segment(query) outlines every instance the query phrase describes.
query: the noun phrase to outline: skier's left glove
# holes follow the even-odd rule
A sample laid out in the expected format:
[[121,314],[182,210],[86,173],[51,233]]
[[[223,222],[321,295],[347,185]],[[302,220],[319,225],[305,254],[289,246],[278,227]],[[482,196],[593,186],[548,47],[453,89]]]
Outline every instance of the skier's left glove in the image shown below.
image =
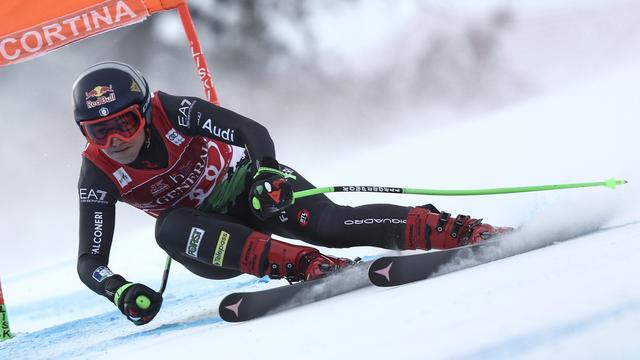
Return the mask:
[[128,319],[136,325],[144,325],[151,321],[159,311],[163,300],[161,294],[142,284],[134,283],[127,283],[119,287],[114,296],[114,303]]
[[279,165],[275,159],[266,158],[259,162],[259,166],[255,173],[249,193],[249,206],[256,217],[262,220],[265,220],[282,211],[294,203],[293,190],[287,179],[295,179],[295,175],[287,174],[279,170]]

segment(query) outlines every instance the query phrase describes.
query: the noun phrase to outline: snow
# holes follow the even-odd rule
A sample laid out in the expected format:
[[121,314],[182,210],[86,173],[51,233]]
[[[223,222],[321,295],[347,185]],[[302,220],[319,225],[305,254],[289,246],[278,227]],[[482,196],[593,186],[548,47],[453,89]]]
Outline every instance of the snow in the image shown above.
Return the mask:
[[[246,276],[224,281],[201,280],[174,263],[161,313],[149,325],[137,327],[128,322],[111,303],[87,290],[78,280],[73,255],[58,263],[44,268],[32,264],[31,270],[2,276],[2,286],[15,339],[0,343],[0,359],[106,359],[200,357],[245,359],[295,357],[307,359],[347,358],[458,359],[535,359],[562,358],[571,359],[636,358],[640,352],[640,241],[640,198],[637,183],[640,173],[635,159],[640,149],[639,130],[640,61],[630,55],[588,77],[567,77],[560,86],[547,81],[547,91],[529,99],[437,129],[422,128],[409,121],[421,115],[408,112],[388,129],[394,140],[358,146],[351,155],[338,159],[301,159],[292,151],[280,152],[284,162],[301,171],[318,186],[334,185],[337,178],[341,183],[440,188],[475,188],[605,180],[613,176],[631,181],[618,189],[596,188],[487,197],[447,198],[389,195],[337,194],[330,196],[339,203],[355,205],[376,202],[418,205],[431,201],[440,209],[483,216],[487,223],[529,227],[530,240],[536,241],[557,233],[601,226],[604,230],[530,252],[401,287],[391,288],[368,287],[320,302],[241,324],[224,323],[216,313],[220,299],[234,290],[256,290],[285,284]],[[158,288],[165,260],[154,240],[150,218],[139,230],[117,230],[111,267],[135,280]],[[348,257],[382,254],[381,250],[370,248],[325,251]],[[125,218],[134,211],[120,206],[117,216]],[[442,167],[434,160],[443,157]],[[410,132],[402,126],[411,123]]]

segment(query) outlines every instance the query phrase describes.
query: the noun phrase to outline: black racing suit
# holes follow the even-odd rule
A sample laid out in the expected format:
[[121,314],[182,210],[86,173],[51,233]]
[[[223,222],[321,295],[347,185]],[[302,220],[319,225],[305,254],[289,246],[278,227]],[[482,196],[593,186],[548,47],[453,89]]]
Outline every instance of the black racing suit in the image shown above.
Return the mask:
[[[159,215],[156,227],[156,238],[160,246],[173,258],[197,275],[214,279],[228,278],[239,275],[239,258],[246,239],[255,231],[303,240],[308,243],[337,248],[357,246],[372,246],[392,249],[401,247],[409,207],[382,204],[354,207],[337,205],[324,195],[311,196],[296,200],[292,206],[266,221],[260,221],[250,212],[247,192],[257,160],[276,157],[273,142],[265,128],[252,120],[197,98],[177,97],[159,92],[155,96],[173,126],[185,135],[206,137],[246,149],[247,156],[234,165],[229,174],[230,179],[243,170],[248,170],[237,182],[232,198],[220,206],[209,201],[196,208],[171,208]],[[78,184],[80,203],[78,271],[81,280],[92,290],[113,300],[113,292],[127,281],[121,276],[113,273],[107,266],[114,233],[116,201],[123,201],[117,183],[90,160],[84,157]],[[147,141],[136,160],[127,166],[137,169],[160,169],[171,166],[166,144],[153,120],[147,134]],[[216,239],[201,242],[198,257],[188,256],[185,250],[190,232],[195,226],[205,229],[211,234],[225,232],[230,235],[225,264],[221,267],[211,264]],[[198,117],[214,119],[214,129],[231,129],[234,133],[233,140],[214,134],[210,123],[205,129],[201,122],[191,121],[186,127],[180,115],[180,101],[185,98],[197,103]],[[280,165],[283,172],[292,174],[297,178],[288,180],[295,192],[314,187],[292,168]]]

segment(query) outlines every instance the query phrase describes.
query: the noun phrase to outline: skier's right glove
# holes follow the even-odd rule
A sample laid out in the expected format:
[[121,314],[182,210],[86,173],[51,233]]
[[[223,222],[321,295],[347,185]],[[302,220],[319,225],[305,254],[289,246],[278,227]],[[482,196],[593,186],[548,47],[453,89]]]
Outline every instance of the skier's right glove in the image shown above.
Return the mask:
[[142,284],[134,283],[128,283],[123,285],[115,292],[114,299],[115,304],[126,317],[136,325],[144,325],[151,321],[159,311],[163,300],[161,294]]

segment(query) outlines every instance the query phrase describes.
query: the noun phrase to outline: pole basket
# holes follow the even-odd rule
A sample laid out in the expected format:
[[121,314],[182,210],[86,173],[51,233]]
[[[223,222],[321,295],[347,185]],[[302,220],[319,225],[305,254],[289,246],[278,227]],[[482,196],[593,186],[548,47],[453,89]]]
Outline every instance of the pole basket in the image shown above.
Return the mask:
[[3,296],[2,288],[0,282],[0,341],[4,341],[13,337],[11,334],[9,322],[7,314],[6,307]]

